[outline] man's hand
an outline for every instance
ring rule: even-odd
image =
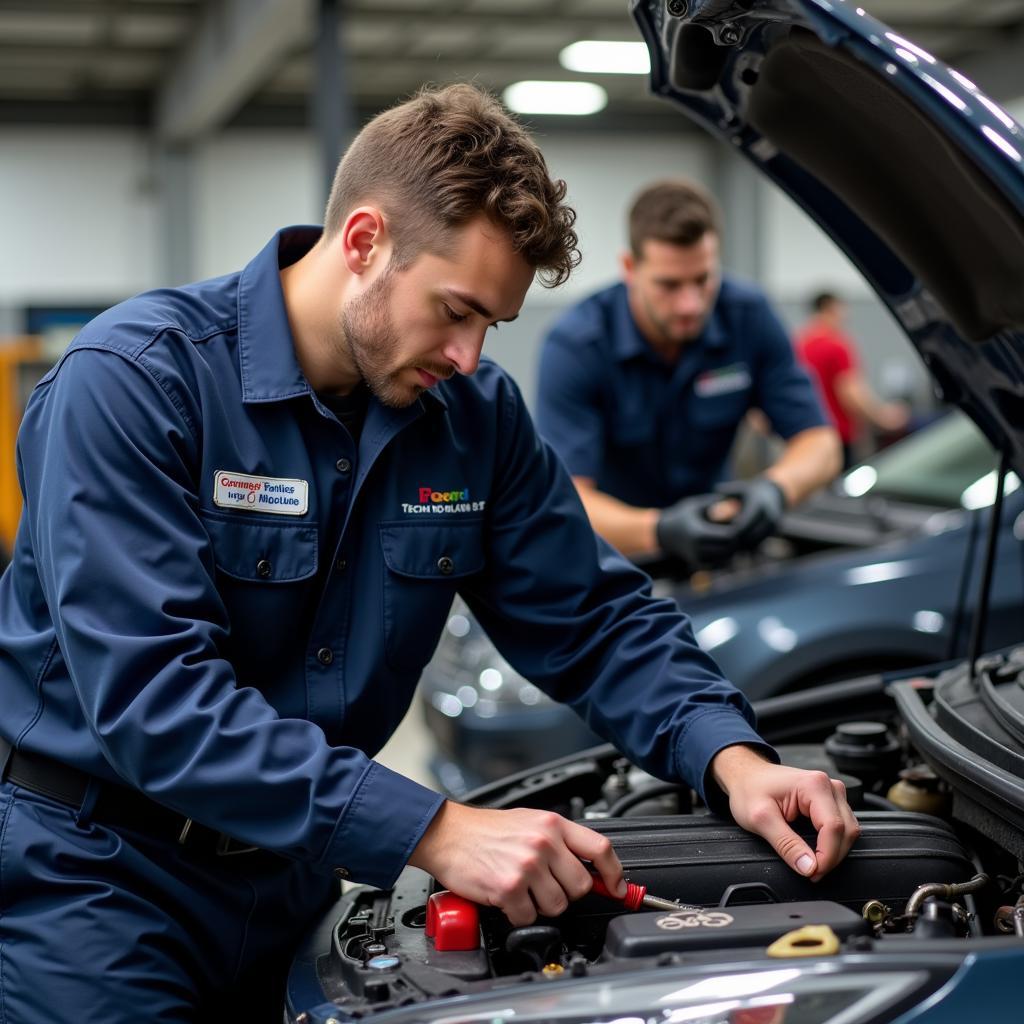
[[[449,890],[474,902],[499,908],[514,926],[530,925],[539,915],[554,917],[564,912],[570,902],[583,896],[592,889],[592,877],[580,858],[590,861],[610,891],[625,896],[626,890],[622,867],[608,838],[551,812],[528,809],[495,810],[469,807],[446,801],[411,855],[409,863],[427,871]]]
[[[729,807],[737,823],[768,841],[783,860],[798,873],[816,882],[842,860],[859,835],[860,827],[847,802],[844,784],[820,772],[772,764],[750,748],[738,745],[723,749],[712,759],[711,768],[714,779],[729,798]],[[808,816],[817,832],[817,847],[814,852],[788,825],[800,815]]]
[[[734,521],[713,521],[715,508],[724,504],[719,495],[706,494],[685,498],[661,512],[656,527],[657,543],[663,551],[678,556],[693,568],[719,565],[727,561],[738,550],[737,541],[738,532]]]
[[[716,489],[719,495],[739,501],[739,508],[730,524],[734,530],[735,540],[738,549],[753,548],[775,531],[786,507],[786,498],[780,486],[768,477],[760,476],[749,480],[735,481],[721,484]]]

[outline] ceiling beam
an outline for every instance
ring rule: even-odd
[[[147,0],[143,6],[136,5],[134,9],[129,8],[123,0],[4,0],[0,6],[4,13],[19,13],[37,15],[90,15],[114,16],[130,13],[142,15],[170,16],[192,18],[193,7],[178,0]]]
[[[169,143],[184,143],[216,128],[229,118],[272,76],[285,56],[310,33],[310,0],[215,0],[205,9],[200,25],[164,81],[156,100],[155,130],[158,137]]]

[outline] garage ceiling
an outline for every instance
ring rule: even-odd
[[[297,125],[307,124],[318,0],[0,0],[0,123],[124,123],[151,125],[165,138],[184,141],[227,123]],[[470,78],[498,91],[515,80],[581,78],[559,67],[558,50],[577,39],[638,39],[624,0],[339,0],[347,77],[360,115],[367,115],[425,83]],[[986,68],[1024,68],[1024,2],[1020,0],[861,0],[868,11],[952,64],[964,68],[1001,100],[1013,83],[986,81]],[[628,124],[646,126],[661,118],[663,105],[646,95],[644,79],[632,76],[587,75],[609,91],[609,106],[603,116],[585,119],[590,127]],[[1024,73],[1017,77],[1024,95]]]

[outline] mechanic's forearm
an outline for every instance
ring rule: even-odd
[[[885,402],[876,396],[862,375],[857,373],[848,373],[839,378],[836,383],[836,394],[848,413],[870,423],[877,429],[884,431],[900,429],[906,423],[906,413],[899,404]]]
[[[627,556],[656,553],[659,549],[656,537],[656,527],[659,514],[658,510],[634,507],[598,490],[591,479],[574,476],[573,480],[594,530],[614,547]]]
[[[804,430],[789,439],[780,458],[766,470],[764,475],[775,482],[782,489],[789,507],[794,506],[833,479],[842,467],[841,447],[838,435],[832,427],[822,426]]]
[[[712,779],[728,797],[733,782],[761,765],[771,762],[760,752],[745,744],[736,744],[722,749],[711,761],[709,767]]]

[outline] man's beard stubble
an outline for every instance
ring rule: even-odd
[[[345,349],[372,394],[384,405],[399,408],[409,405],[418,397],[418,391],[412,388],[404,388],[397,380],[397,372],[389,368],[400,343],[389,308],[393,282],[394,268],[389,266],[363,295],[351,301],[342,311],[340,319],[341,334],[340,345]]]
[[[338,344],[346,351],[370,391],[382,404],[395,408],[401,408],[412,404],[426,388],[421,384],[401,384],[400,377],[404,371],[420,368],[439,380],[450,379],[456,368],[450,363],[436,364],[425,358],[395,366],[394,361],[400,347],[400,341],[391,312],[391,300],[396,269],[392,262],[361,297],[353,300],[343,309],[340,318],[341,337]]]

